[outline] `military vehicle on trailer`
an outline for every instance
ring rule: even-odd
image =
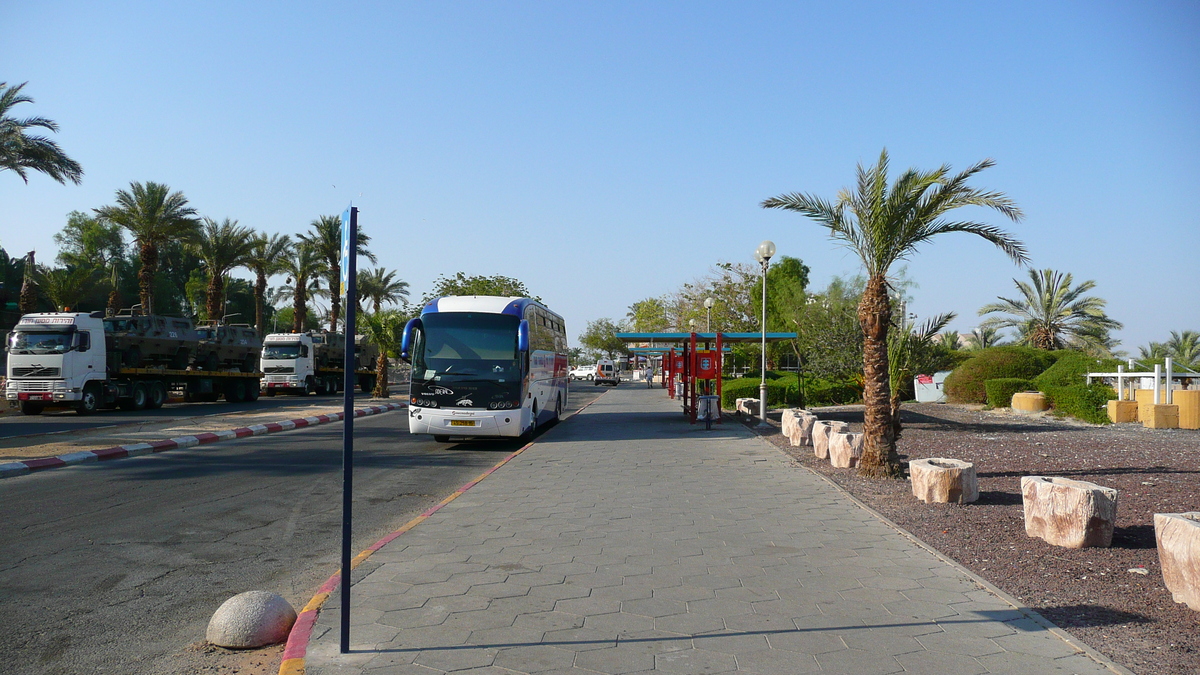
[[[192,363],[195,368],[208,371],[213,371],[223,368],[237,368],[242,372],[257,372],[262,348],[262,341],[256,329],[244,324],[219,325],[213,321],[196,328],[200,340]]]
[[[177,370],[183,370],[188,366],[199,345],[199,339],[191,319],[186,318],[144,314],[135,306],[103,319],[108,365],[110,369],[131,368],[141,368],[147,366],[162,366]]]

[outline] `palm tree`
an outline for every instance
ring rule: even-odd
[[[1016,328],[1020,343],[1046,350],[1055,350],[1070,347],[1082,350],[1086,348],[1108,350],[1108,331],[1121,328],[1122,324],[1107,317],[1104,312],[1106,302],[1101,298],[1083,295],[1095,287],[1095,282],[1090,280],[1072,288],[1073,278],[1070,273],[1062,274],[1051,269],[1029,270],[1030,284],[1013,279],[1022,297],[1018,299],[999,297],[1000,302],[989,304],[979,310],[980,316],[996,313],[1008,314],[1008,317],[994,317],[985,323],[996,328]]]
[[[371,299],[373,311],[378,313],[383,303],[398,304],[406,301],[409,296],[409,283],[395,278],[396,272],[380,267],[367,270],[357,277],[357,294],[360,300],[365,299]]]
[[[887,338],[892,315],[887,276],[892,264],[914,253],[918,245],[946,232],[973,233],[996,245],[1020,265],[1028,261],[1024,245],[996,227],[979,222],[942,219],[945,214],[962,206],[981,206],[994,209],[1014,221],[1019,221],[1023,213],[1004,193],[984,191],[967,185],[967,180],[995,163],[989,158],[953,176],[946,164],[933,171],[907,170],[888,187],[888,155],[885,149],[874,167],[857,166],[857,190],[842,189],[835,202],[800,193],[785,194],[762,202],[763,208],[778,208],[798,212],[829,228],[831,237],[854,251],[861,258],[869,278],[856,313],[863,332],[864,422],[864,452],[859,471],[867,476],[899,475],[900,469],[891,420]]]
[[[254,233],[252,229],[238,225],[238,221],[226,218],[221,222],[205,217],[201,226],[200,235],[192,245],[193,252],[203,261],[208,280],[206,292],[206,313],[209,321],[223,321],[225,317],[224,305],[225,293],[225,278],[231,270],[246,264],[254,246]]]
[[[946,347],[945,334],[938,336],[939,332],[957,316],[953,311],[932,317],[919,327],[905,323],[888,335],[888,369],[890,396],[890,412],[894,439],[898,440],[902,430],[900,416],[901,401],[904,393],[908,388],[918,364],[920,352],[926,351],[938,340]],[[957,333],[955,333],[955,344],[957,344]]]
[[[400,333],[404,325],[404,317],[393,311],[377,311],[373,313],[364,314],[361,326],[363,333],[369,341],[377,345],[380,351],[376,364],[375,385],[372,395],[377,398],[385,398],[389,397],[388,380],[388,358],[389,352],[395,352],[398,345]]]
[[[300,240],[310,246],[324,263],[331,295],[330,330],[336,331],[341,309],[341,297],[342,293],[338,291],[341,281],[341,217],[334,215],[320,216],[310,223],[310,233],[297,235]],[[362,256],[376,264],[376,257],[365,248],[371,238],[358,228],[356,250],[358,255]]]
[[[39,285],[58,311],[80,311],[79,303],[94,287],[100,268],[85,266],[69,266],[51,269],[40,265],[36,274]]]
[[[1003,344],[1003,335],[998,328],[985,322],[972,331],[966,338],[968,348],[973,349],[982,349]]]
[[[265,334],[265,301],[268,277],[285,271],[285,260],[291,256],[293,244],[289,235],[274,234],[269,236],[263,234],[259,234],[254,237],[252,249],[245,263],[256,275],[254,294],[256,308],[255,325],[261,336]]]
[[[21,103],[33,103],[33,98],[19,93],[28,82],[8,87],[6,82],[0,82],[0,170],[12,170],[28,184],[26,169],[38,171],[63,184],[68,180],[76,184],[81,182],[83,170],[80,164],[67,156],[57,144],[44,136],[27,134],[30,129],[39,128],[54,132],[58,132],[58,125],[54,121],[39,117],[20,119],[10,117],[9,113],[14,106]]]
[[[192,243],[199,235],[199,221],[195,218],[196,210],[188,205],[186,197],[180,191],[172,192],[167,185],[147,181],[146,183],[132,182],[130,191],[118,190],[116,194],[116,205],[103,207],[93,210],[101,220],[119,225],[130,231],[139,248],[140,269],[138,275],[140,302],[145,313],[153,313],[153,287],[158,268],[159,248],[171,240]]]
[[[1174,361],[1192,371],[1200,367],[1200,332],[1185,330],[1181,332],[1171,331],[1171,337],[1167,342],[1165,346]]]
[[[293,322],[292,333],[298,333],[303,332],[303,322],[307,312],[307,301],[311,291],[310,286],[316,279],[326,269],[324,260],[305,241],[291,247],[291,254],[283,260],[283,271],[289,275],[288,283],[293,285],[290,295],[293,302]]]
[[[35,251],[30,251],[25,255],[23,269],[23,277],[18,299],[18,310],[21,315],[29,314],[36,310],[38,293],[35,257]]]

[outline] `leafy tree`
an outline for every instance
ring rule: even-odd
[[[199,224],[195,217],[196,211],[188,203],[182,192],[171,192],[169,186],[149,181],[145,183],[133,182],[129,191],[117,190],[116,204],[94,210],[100,220],[106,223],[114,223],[130,231],[139,249],[141,268],[138,275],[139,293],[143,311],[153,313],[154,287],[158,268],[160,248],[170,242],[189,244],[199,235]]]
[[[901,402],[906,394],[912,390],[911,382],[914,375],[935,365],[938,361],[939,351],[943,353],[948,350],[945,339],[940,341],[938,333],[957,316],[952,312],[934,316],[918,327],[905,322],[896,330],[890,332],[888,338],[888,354],[891,420],[895,439],[899,440],[902,429],[900,415]],[[957,333],[955,333],[955,344],[957,344]]]
[[[249,260],[255,244],[254,233],[250,228],[239,226],[238,221],[227,218],[219,223],[210,218],[204,218],[199,235],[193,244],[194,250],[203,262],[208,284],[207,285],[205,308],[208,320],[223,321],[226,313],[224,308],[225,294],[225,280],[229,272],[238,267],[245,265]]]
[[[377,398],[389,398],[388,377],[388,357],[398,352],[400,338],[405,322],[402,316],[393,311],[377,311],[370,313],[364,313],[361,328],[368,340],[378,346],[380,350],[376,365],[376,374],[375,387],[372,395]]]
[[[330,331],[336,331],[341,317],[341,296],[345,293],[340,289],[341,277],[341,217],[336,215],[325,215],[310,222],[310,233],[297,235],[299,239],[310,247],[323,262],[323,272],[326,276],[327,286],[330,291]],[[364,257],[373,263],[377,262],[376,257],[366,248],[371,238],[359,227],[357,231],[356,251],[358,256]]]
[[[63,185],[68,180],[76,184],[81,182],[83,170],[80,164],[66,155],[55,142],[41,135],[30,135],[30,130],[43,129],[53,132],[58,132],[57,122],[41,117],[18,119],[10,116],[13,107],[21,103],[32,103],[34,99],[20,92],[28,82],[9,87],[6,82],[0,82],[0,171],[12,170],[28,184],[27,170],[40,171]]]
[[[269,277],[286,271],[286,261],[292,253],[292,241],[288,235],[278,234],[267,235],[259,233],[254,236],[251,248],[246,260],[246,266],[255,273],[256,280],[254,288],[255,308],[255,325],[260,335],[266,335],[267,307],[266,302],[267,282]]]
[[[1051,269],[1029,270],[1030,284],[1013,279],[1022,297],[1014,299],[999,297],[1000,302],[989,304],[978,310],[981,316],[999,313],[1009,316],[989,318],[987,325],[997,328],[1013,328],[1018,331],[1019,343],[1045,350],[1098,348],[1102,351],[1110,351],[1108,343],[1108,331],[1121,328],[1122,324],[1107,317],[1104,311],[1106,301],[1098,297],[1083,295],[1095,287],[1095,282],[1090,280],[1073,287],[1073,276],[1069,273],[1064,274]]]
[[[395,277],[397,272],[380,267],[365,271],[357,277],[357,293],[359,301],[366,299],[371,300],[373,313],[379,313],[383,304],[397,304],[406,303],[409,296],[409,283]]]
[[[435,282],[433,290],[423,296],[421,303],[422,306],[439,297],[446,296],[467,296],[472,295],[510,297],[528,297],[542,303],[541,297],[532,295],[523,283],[517,279],[500,275],[490,276],[477,275],[469,276],[459,271],[454,277],[439,276]]]
[[[627,314],[627,322],[632,332],[667,332],[670,327],[670,321],[665,303],[660,298],[647,298],[631,305]]]
[[[624,326],[607,318],[601,318],[587,323],[586,327],[579,339],[582,345],[593,352],[605,354],[610,359],[618,355],[627,355],[629,351],[625,343],[615,336],[617,332],[622,332]]]
[[[67,217],[67,223],[62,230],[54,235],[53,239],[59,248],[57,262],[62,265],[72,267],[97,268],[107,268],[115,260],[123,260],[127,254],[127,246],[124,240],[121,227],[115,224],[102,222],[98,219],[80,211],[71,211]]]
[[[995,164],[989,158],[954,176],[947,165],[931,171],[909,169],[888,186],[888,155],[885,149],[874,167],[858,166],[856,190],[843,189],[835,201],[796,192],[764,200],[762,207],[790,210],[811,218],[829,229],[830,235],[860,256],[868,277],[857,315],[863,332],[864,448],[859,472],[871,476],[897,476],[900,470],[891,417],[887,339],[892,313],[888,289],[888,273],[893,264],[912,255],[919,245],[942,233],[959,232],[973,233],[996,245],[1019,264],[1028,261],[1024,246],[999,228],[979,222],[948,220],[943,216],[962,206],[990,207],[1016,222],[1023,216],[1015,204],[1002,193],[988,192],[966,185],[974,175]]]
[[[787,311],[788,325],[787,330],[796,332],[798,337],[792,344],[804,375],[843,383],[862,372],[862,331],[856,317],[856,309],[862,294],[863,279],[859,278],[843,279],[835,277],[824,290],[810,295]]]
[[[326,271],[325,261],[308,243],[303,241],[292,248],[291,255],[284,259],[284,271],[289,275],[288,283],[293,285],[290,291],[290,296],[293,303],[293,319],[292,332],[297,333],[305,331],[303,323],[308,316],[307,302],[313,290],[309,284],[317,284],[317,277]]]

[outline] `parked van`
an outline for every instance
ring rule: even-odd
[[[612,360],[602,359],[597,362],[594,379],[594,384],[598,385],[603,384],[609,384],[616,387],[620,382],[619,371],[616,364]]]

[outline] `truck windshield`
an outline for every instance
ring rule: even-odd
[[[10,352],[17,354],[41,354],[64,353],[70,350],[72,342],[72,334],[67,332],[31,332],[17,331],[11,335],[9,343]]]
[[[300,357],[301,345],[297,344],[274,344],[265,346],[262,355],[262,360],[286,360],[295,359]]]
[[[418,335],[413,357],[413,379],[428,382],[434,380],[442,382],[476,380],[511,383],[521,381],[516,346],[519,319],[515,316],[483,313],[453,312],[427,314],[422,317],[423,329]]]

